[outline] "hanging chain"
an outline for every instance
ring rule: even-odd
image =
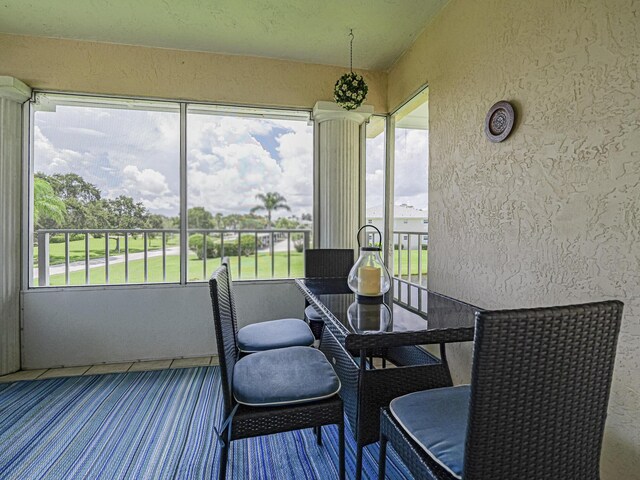
[[[350,33],[349,36],[351,37],[350,40],[350,70],[352,74],[353,72],[353,42],[354,40],[353,29],[350,29]]]

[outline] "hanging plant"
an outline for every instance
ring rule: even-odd
[[[365,99],[368,92],[368,87],[361,75],[352,72],[342,75],[335,85],[334,94],[335,101],[346,110],[352,110],[361,106]]]
[[[341,76],[336,83],[334,89],[334,98],[336,102],[346,110],[352,110],[360,107],[366,98],[368,91],[368,87],[361,75],[354,73],[352,68],[353,46],[354,35],[351,29],[350,34],[350,72]]]

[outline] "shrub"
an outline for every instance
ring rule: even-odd
[[[237,238],[225,238],[224,245],[224,252],[222,252],[222,246],[219,237],[215,237],[207,236],[207,241],[206,252],[207,258],[217,258],[224,254],[224,256],[238,256],[238,243]],[[250,236],[246,235],[241,237],[240,250],[240,255],[248,256],[255,253],[255,239],[253,235]],[[202,234],[194,234],[189,237],[189,249],[195,252],[199,260],[202,260],[203,254],[203,238]]]
[[[246,235],[241,237],[240,246],[240,255],[248,256],[255,253],[255,237],[252,235]],[[238,242],[237,237],[233,239],[225,239],[224,246],[224,256],[238,256]],[[220,244],[220,240],[216,238],[216,244],[220,251],[221,249]]]
[[[51,244],[64,243],[65,239],[64,235],[62,234],[51,234],[49,237],[49,243]]]
[[[49,240],[49,244],[65,243],[65,234],[51,234]],[[84,240],[85,235],[80,233],[69,233],[69,242],[73,241]]]
[[[199,260],[203,260],[203,235],[199,234],[194,234],[190,236],[188,241],[189,245],[189,249],[195,252]],[[207,235],[206,256],[208,258],[216,258],[220,256],[220,246],[219,241],[217,242],[211,237]]]

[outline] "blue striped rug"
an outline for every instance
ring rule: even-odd
[[[194,368],[52,379],[0,384],[0,478],[25,480],[34,479],[217,479],[217,441],[212,428],[220,423],[222,399],[219,391],[220,373],[218,367]],[[332,426],[324,428],[324,445],[319,448],[310,429],[237,441],[233,442],[227,478],[247,480],[314,479],[330,480],[337,477],[337,428]],[[378,447],[372,444],[365,450],[363,478],[376,479]],[[390,449],[387,471],[389,479],[410,479],[410,474]],[[347,426],[347,478],[354,478],[355,443]]]

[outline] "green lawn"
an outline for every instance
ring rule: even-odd
[[[84,239],[69,241],[69,262],[83,261],[85,258],[85,243]],[[58,243],[49,243],[50,261],[50,265],[63,264],[65,261],[65,246],[64,242]],[[89,247],[90,259],[104,258],[105,252],[105,238],[98,238],[90,237]],[[129,234],[129,253],[135,253],[144,251],[144,243],[143,236],[138,234],[136,239]],[[119,253],[124,254],[124,237],[120,237],[120,252],[117,249],[117,239],[110,236],[109,243],[109,249],[110,255],[115,255]],[[162,238],[160,234],[153,238],[149,237],[148,242],[148,250],[157,250],[162,248]],[[167,247],[176,246],[179,244],[179,235],[175,234],[167,234]],[[34,265],[37,265],[38,259],[38,247],[34,245]],[[57,238],[63,238],[63,234],[51,235]]]
[[[239,273],[238,266],[238,257],[230,257],[233,278],[246,280],[253,279],[288,278],[302,277],[304,273],[303,262],[303,254],[292,251],[289,270],[286,252],[276,252],[273,259],[274,267],[274,275],[271,274],[271,256],[267,253],[258,253],[258,275],[255,274],[255,259],[253,255],[242,258]],[[198,260],[194,253],[190,251],[188,265],[188,281],[194,281],[203,280],[209,277],[215,268],[220,265],[220,258],[208,259],[205,274],[203,260]],[[162,257],[150,257],[148,261],[148,283],[158,283],[163,282]],[[180,282],[180,261],[178,255],[171,255],[166,257],[166,282]],[[144,283],[144,259],[129,261],[129,283]],[[125,284],[125,272],[124,263],[110,264],[109,271],[109,284]],[[418,274],[418,254],[422,253],[422,266],[423,274],[427,273],[427,251],[415,251],[411,251],[411,269],[413,277]],[[95,285],[105,284],[105,267],[100,267],[90,268],[90,284]],[[85,285],[85,270],[70,272],[70,285]],[[61,286],[65,284],[64,273],[50,276],[50,286]],[[408,261],[407,251],[401,251],[401,258],[403,278],[406,278]],[[398,251],[395,255],[395,276],[398,270]],[[130,239],[130,252],[132,243]],[[103,244],[105,239],[100,239]]]
[[[233,279],[247,279],[294,278],[303,276],[303,253],[291,252],[291,259],[290,276],[288,266],[286,252],[279,252],[274,255],[274,276],[271,275],[271,256],[267,253],[258,253],[258,276],[255,275],[255,256],[242,257],[241,266],[241,272],[238,271],[238,257],[230,257]],[[194,253],[190,253],[188,265],[188,277],[189,281],[203,280],[209,277],[216,267],[220,265],[220,258],[208,259],[206,276],[204,273],[202,260],[198,260]],[[162,257],[150,257],[148,261],[148,283],[154,283],[163,282]],[[180,261],[178,255],[172,255],[166,257],[166,282],[180,282]],[[144,259],[129,262],[129,283],[144,283]],[[125,284],[125,272],[124,263],[109,265],[109,284]],[[100,267],[90,268],[90,284],[94,285],[105,284],[105,267]],[[70,285],[85,285],[85,270],[70,272]],[[50,276],[50,285],[55,286],[65,285],[64,273]]]
[[[418,262],[420,254],[422,257],[421,262],[421,268],[423,275],[427,273],[428,267],[428,250],[411,250],[410,254],[411,264],[411,274],[415,275],[419,273]],[[394,252],[394,275],[398,276],[398,268],[401,267],[401,273],[404,278],[407,275],[409,266],[409,257],[407,249],[400,251],[400,262],[398,262],[398,257],[399,253],[397,249]]]

